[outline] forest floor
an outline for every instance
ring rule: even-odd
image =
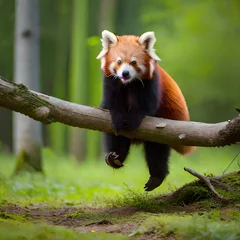
[[[171,189],[166,193],[145,193],[141,190],[144,180],[140,183],[140,187],[134,188],[125,185],[125,193],[119,187],[120,183],[115,182],[116,172],[107,171],[104,165],[85,166],[83,170],[76,169],[75,165],[71,169],[66,168],[66,162],[61,166],[61,162],[56,163],[53,159],[51,164],[45,168],[45,172],[53,174],[61,174],[61,178],[56,175],[52,178],[37,174],[23,173],[14,177],[0,177],[0,239],[12,240],[19,239],[45,240],[56,239],[78,239],[85,240],[98,239],[111,240],[134,239],[139,240],[172,239],[229,239],[234,240],[240,239],[240,231],[239,227],[240,217],[240,175],[239,171],[216,180],[212,176],[208,175],[220,198],[210,191],[206,184],[193,177],[185,184],[179,183],[178,187],[174,188],[168,184]],[[143,175],[131,171],[120,175],[120,182],[123,176],[128,183],[134,180],[135,175],[147,178]],[[2,166],[0,160],[0,169],[8,169],[9,158]],[[76,173],[82,178],[76,183]],[[140,173],[143,169],[139,165]],[[179,170],[178,176],[182,176]],[[111,182],[110,186],[105,184]],[[179,168],[179,161],[176,167]]]
[[[240,215],[239,213],[240,207],[232,204],[219,207],[217,209],[204,209],[201,203],[197,203],[182,207],[173,207],[170,212],[161,213],[143,211],[136,207],[122,207],[111,209],[107,208],[101,209],[74,207],[50,208],[42,206],[35,206],[23,207],[11,204],[0,208],[0,214],[2,218],[15,221],[18,219],[19,223],[28,221],[40,224],[38,230],[43,223],[48,225],[63,226],[80,233],[91,233],[91,235],[82,235],[82,239],[107,239],[107,236],[111,239],[117,239],[116,234],[121,239],[133,239],[140,240],[147,239],[151,240],[158,239],[194,239],[222,239],[240,239],[240,232],[238,228],[238,224],[240,220]],[[75,235],[69,237],[58,236],[56,232],[53,234],[48,231],[40,231],[40,234],[34,233],[33,239],[53,239],[50,237],[54,235],[54,239],[75,239]],[[20,234],[15,238],[5,238],[8,239],[22,239],[29,239]],[[98,233],[109,233],[114,235],[98,235]],[[15,228],[8,221],[10,230]],[[203,217],[196,217],[196,214]],[[3,224],[0,221],[0,226]]]
[[[14,234],[19,234],[15,237],[11,236],[7,238],[10,229],[14,229],[16,224],[22,229],[24,225],[28,231],[30,225],[34,223],[34,233],[30,239],[134,239],[138,240],[149,239],[149,240],[160,239],[240,239],[240,231],[239,227],[240,217],[240,172],[236,172],[226,177],[219,182],[230,189],[230,192],[217,189],[231,201],[223,202],[218,199],[214,199],[213,195],[204,184],[199,181],[187,184],[173,193],[164,196],[152,197],[137,195],[131,197],[134,201],[133,207],[129,199],[125,199],[122,205],[131,205],[127,206],[102,208],[95,208],[84,206],[72,206],[56,207],[38,204],[26,206],[22,206],[14,204],[3,204],[0,208],[0,227],[3,226],[5,230],[0,233],[1,239],[19,239],[29,239],[29,237],[24,238],[25,234],[14,231]],[[48,226],[62,226],[72,230],[77,233],[81,233],[81,235],[64,235],[58,236],[56,232],[51,232],[44,230]],[[35,232],[36,225],[39,232]],[[115,235],[103,235],[107,233]]]
[[[0,208],[0,226],[8,226],[5,231],[13,230],[16,223],[20,226],[24,224],[29,227],[27,223],[31,223],[39,224],[38,231],[42,223],[48,226],[62,226],[70,229],[77,233],[89,233],[92,235],[76,235],[76,239],[94,239],[134,239],[138,240],[149,239],[149,240],[160,239],[240,239],[240,231],[238,225],[240,221],[240,172],[238,171],[223,178],[217,183],[224,184],[217,190],[227,197],[226,202],[216,199],[213,195],[202,182],[197,181],[187,184],[173,193],[163,196],[154,197],[154,198],[141,195],[131,195],[131,201],[128,199],[123,200],[121,205],[131,205],[127,206],[102,208],[95,208],[84,206],[72,206],[56,207],[44,205],[36,205],[22,206],[14,204],[3,204]],[[55,232],[41,231],[38,235],[35,231],[32,239],[71,239],[75,239],[75,235],[63,237],[64,234],[58,237]],[[25,232],[22,236],[17,230],[14,234],[18,234],[16,238],[4,238],[5,239],[17,239],[21,236],[24,240]],[[10,234],[5,235],[4,230],[0,235],[3,234],[2,239]],[[130,203],[134,198],[134,206]],[[107,233],[115,235],[103,235]],[[224,185],[225,191],[221,189]]]

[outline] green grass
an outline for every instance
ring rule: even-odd
[[[41,174],[37,174],[23,173],[17,176],[10,177],[15,167],[15,161],[14,156],[0,155],[0,200],[10,202],[21,204],[37,203],[58,204],[87,204],[97,206],[102,206],[111,199],[128,196],[131,192],[142,195],[151,196],[167,193],[176,189],[186,183],[194,180],[194,177],[184,171],[183,167],[189,167],[203,174],[213,174],[220,175],[236,154],[237,150],[233,148],[227,147],[226,148],[210,149],[198,149],[196,153],[189,157],[182,157],[173,152],[170,162],[170,173],[162,185],[151,193],[145,193],[142,188],[147,181],[149,176],[143,157],[141,150],[134,148],[131,155],[125,164],[124,168],[119,170],[115,170],[106,165],[103,159],[90,164],[86,163],[79,164],[74,158],[63,156],[56,156],[48,149],[44,149],[43,153],[44,159],[44,169],[45,175]],[[239,168],[236,161],[228,171]]]
[[[52,239],[61,240],[80,240],[78,239],[85,240],[124,240],[128,239],[127,237],[110,234],[102,233],[80,233],[67,229],[63,227],[49,226],[45,224],[35,224],[28,222],[19,222],[8,220],[0,220],[0,239],[9,240],[14,240],[18,239],[25,240],[54,240]]]
[[[154,234],[164,239],[167,238],[173,239],[196,240],[220,240],[224,239],[233,240],[240,240],[240,232],[239,225],[238,221],[226,222],[214,219],[214,220],[199,216],[196,214],[195,216],[185,215],[186,216],[167,215],[163,215],[160,217],[152,217],[148,218],[139,226],[137,230],[132,233],[131,236],[135,236],[145,234]]]

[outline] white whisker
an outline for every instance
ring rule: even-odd
[[[113,74],[109,74],[109,75],[106,76],[109,77],[113,77],[115,79],[119,78],[117,76]]]
[[[139,80],[141,83],[144,89],[144,84],[142,80],[138,77],[137,76],[136,80]]]

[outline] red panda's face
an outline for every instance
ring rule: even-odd
[[[152,60],[145,51],[143,47],[139,43],[137,37],[133,36],[121,36],[123,37],[118,37],[118,41],[116,45],[110,47],[108,52],[102,60],[102,66],[103,70],[107,76],[110,75],[117,77],[124,83],[127,83],[135,79],[151,78],[150,69],[150,65],[153,64],[154,60]]]
[[[155,41],[154,33],[144,33],[141,37],[133,36],[115,36],[114,34],[107,31],[103,31],[103,40],[102,38],[103,49],[100,53],[97,58],[101,58],[101,67],[104,72],[106,76],[113,76],[120,79],[124,83],[128,83],[134,80],[151,79],[153,75],[154,69],[154,65],[157,60],[160,60],[155,53],[153,48],[152,48]]]
[[[135,78],[140,78],[146,71],[144,65],[140,65],[136,60],[138,60],[134,56],[130,58],[130,61],[126,61],[124,58],[118,57],[117,60],[113,60],[110,64],[111,65],[106,64],[104,68],[105,68],[105,71],[109,71],[111,75],[115,76],[121,79],[122,82],[126,82],[130,81]]]

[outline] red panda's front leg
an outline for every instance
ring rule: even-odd
[[[132,141],[128,138],[121,136],[117,136],[112,134],[106,133],[104,133],[104,144],[105,150],[107,153],[105,160],[108,165],[114,168],[119,168],[123,167],[123,163],[126,158],[128,154],[131,142]]]
[[[115,132],[119,132],[119,131],[124,129],[125,122],[124,120],[125,112],[120,109],[117,108],[113,110],[111,108],[110,111],[111,118],[114,128]]]

